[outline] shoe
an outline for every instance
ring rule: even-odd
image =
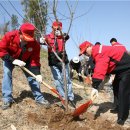
[[[120,125],[124,125],[125,121],[126,120],[124,120],[120,118],[120,119],[117,120],[117,123]]]
[[[2,107],[1,105],[2,110],[5,110],[11,107],[12,102],[3,102]]]
[[[118,113],[118,106],[114,107],[116,108],[110,110],[110,113],[114,113],[114,114]]]
[[[46,100],[40,100],[35,102],[37,103],[44,106],[46,109],[47,107],[47,109],[51,107],[50,103]]]
[[[69,105],[74,108],[76,108],[76,103],[73,101],[69,100]]]

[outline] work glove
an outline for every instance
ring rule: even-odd
[[[42,75],[36,75],[36,81],[40,83],[42,83]]]
[[[91,100],[94,96],[98,97],[98,90],[94,88],[92,88],[91,95]]]
[[[18,59],[15,59],[12,63],[12,64],[17,65],[21,67],[23,67],[27,64],[26,63]]]
[[[72,74],[74,71],[74,69],[71,69]]]
[[[78,73],[78,76],[82,76],[81,73]]]
[[[45,38],[43,37],[40,38],[40,43],[44,44],[45,42]]]
[[[61,34],[60,30],[56,30],[55,33],[56,36],[61,36]]]

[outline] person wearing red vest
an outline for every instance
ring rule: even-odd
[[[56,88],[60,95],[65,99],[64,84],[64,77],[62,69],[62,65],[61,61],[57,58],[54,52],[56,52],[58,56],[62,59],[63,59],[65,64],[66,76],[68,91],[68,98],[69,104],[73,107],[75,107],[74,96],[72,89],[72,83],[70,78],[69,63],[68,57],[66,52],[65,50],[65,55],[64,60],[63,57],[63,48],[64,44],[69,38],[69,36],[65,34],[66,33],[61,34],[62,28],[62,23],[59,21],[54,21],[52,25],[52,32],[44,37],[41,37],[40,39],[40,43],[44,45],[47,44],[48,48],[48,60],[55,83]]]
[[[130,81],[129,83],[130,75],[130,55],[127,54],[125,50],[121,49],[118,49],[118,47],[110,46],[102,46],[104,45],[97,46],[93,46],[90,42],[86,41],[79,45],[80,51],[80,56],[81,54],[85,54],[91,56],[92,56],[93,60],[94,60],[95,64],[94,72],[92,78],[92,86],[93,88],[91,93],[91,97],[96,96],[98,96],[99,87],[100,83],[104,80],[106,74],[115,74],[118,79],[118,80],[114,86],[112,86],[117,88],[117,95],[119,103],[118,110],[118,116],[117,123],[121,125],[123,125],[127,119],[129,114],[129,104],[130,86]]]
[[[3,101],[2,108],[3,110],[8,108],[11,107],[12,104],[14,100],[13,101],[12,90],[12,72],[15,66],[19,66],[21,67],[25,66],[32,72],[36,75],[36,79],[35,79],[25,72],[24,71],[25,75],[26,76],[32,91],[33,95],[37,104],[38,102],[46,107],[50,107],[50,105],[48,101],[44,99],[44,98],[40,90],[40,84],[38,83],[42,82],[42,77],[40,71],[40,46],[38,42],[36,41],[34,37],[35,27],[33,24],[29,23],[25,23],[23,24],[22,24],[19,30],[16,30],[9,32],[6,33],[0,42],[0,57],[2,58],[3,62],[3,72],[2,91]]]
[[[118,93],[118,89],[117,91],[118,88],[117,87],[113,87],[114,101],[114,105],[115,105],[113,109],[110,110],[111,113],[117,113],[118,109],[118,97],[117,99],[118,95],[117,97]],[[118,42],[116,38],[111,38],[110,41],[111,45],[118,48],[119,49],[124,51],[127,52],[126,47],[122,44]],[[116,86],[116,85],[118,81],[118,77],[116,75],[113,82],[112,81],[112,86]]]

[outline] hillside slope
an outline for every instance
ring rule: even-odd
[[[64,110],[55,104],[55,102],[59,101],[56,95],[54,94],[49,90],[45,86],[41,85],[41,89],[46,99],[49,100],[52,105],[53,106],[49,109],[45,109],[45,108],[41,106],[36,104],[34,100],[31,92],[25,77],[23,73],[19,67],[16,67],[13,72],[13,94],[15,102],[10,109],[4,111],[0,109],[0,130],[109,130],[130,130],[130,124],[127,124],[122,127],[116,124],[117,115],[113,114],[110,113],[109,110],[112,106],[111,100],[112,98],[110,93],[106,89],[100,92],[100,94],[99,98],[94,101],[96,103],[90,108],[89,108],[87,112],[82,115],[81,114],[80,120],[72,120],[72,116],[64,111]],[[54,86],[52,76],[47,61],[47,52],[43,49],[41,52],[41,69],[44,81],[50,85]],[[91,87],[85,84],[83,84],[79,83],[75,80],[74,82],[76,82],[79,84],[84,86],[84,89],[81,89],[74,87],[75,99],[77,102],[77,106],[87,101],[88,101],[91,88]],[[2,96],[1,92],[2,72],[2,61],[0,61],[0,97]],[[0,99],[0,104],[1,106],[2,102],[1,98]],[[73,111],[72,109],[68,111]]]

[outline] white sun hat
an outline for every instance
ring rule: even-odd
[[[79,61],[79,57],[75,57],[71,60],[75,63],[78,63]]]

